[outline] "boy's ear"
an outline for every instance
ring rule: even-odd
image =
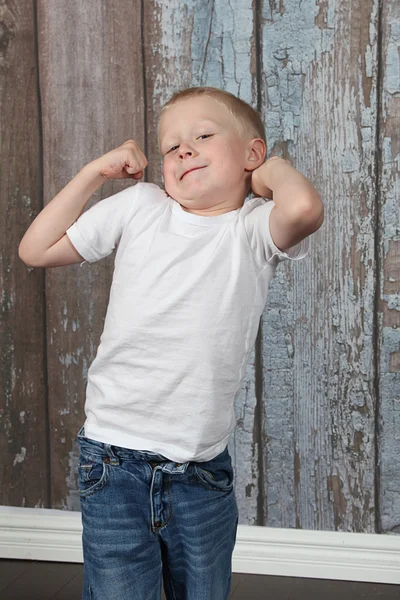
[[[266,146],[264,141],[260,138],[256,138],[249,142],[246,150],[246,156],[245,171],[252,171],[259,167],[264,162],[266,154]]]

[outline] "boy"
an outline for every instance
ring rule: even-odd
[[[217,88],[190,88],[174,95],[162,110],[158,130],[165,188],[145,182],[129,187],[82,212],[88,199],[107,178],[141,177],[148,161],[133,139],[88,164],[39,214],[20,243],[20,259],[33,266],[52,267],[83,261],[94,262],[106,256],[118,245],[107,313],[97,354],[88,372],[85,409],[86,420],[78,435],[81,451],[78,470],[83,529],[84,575],[83,600],[93,597],[105,600],[160,600],[161,575],[168,600],[227,600],[231,588],[231,558],[236,539],[238,513],[233,486],[233,470],[226,444],[235,426],[234,407],[267,298],[268,286],[278,263],[285,259],[300,260],[309,253],[309,236],[323,224],[323,202],[309,181],[285,160],[275,156],[264,162],[266,151],[265,129],[258,114],[245,102]],[[251,189],[257,197],[243,203]]]

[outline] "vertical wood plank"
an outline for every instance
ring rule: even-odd
[[[337,0],[330,2],[309,0],[265,1],[262,7],[262,93],[267,135],[272,153],[286,157],[315,184],[325,204],[325,223],[312,239],[311,256],[298,264],[280,264],[271,286],[263,323],[263,359],[265,410],[264,431],[266,452],[265,477],[266,512],[265,525],[311,529],[371,532],[375,530],[374,472],[375,468],[374,430],[375,405],[374,372],[374,302],[376,267],[374,258],[375,202],[374,154],[376,148],[377,48],[378,0]]]
[[[0,504],[10,506],[48,507],[47,438],[46,409],[46,382],[44,374],[44,354],[43,273],[28,267],[18,258],[19,243],[41,205],[41,178],[42,174],[36,51],[34,6],[32,2],[24,0],[22,2],[8,1],[0,3],[0,71],[1,75],[0,122],[1,126],[0,229],[1,258],[0,263],[0,293],[1,299],[0,322],[0,430],[0,483],[1,495]]]
[[[1,313],[0,424],[4,435],[0,436],[2,504],[80,510],[76,481],[78,451],[76,434],[83,422],[87,371],[96,354],[106,311],[115,255],[96,263],[44,270],[27,268],[17,256],[18,243],[35,216],[86,163],[130,138],[136,139],[149,158],[148,180],[163,185],[156,127],[160,106],[179,88],[209,84],[232,92],[256,107],[260,92],[269,153],[286,157],[318,187],[325,204],[325,225],[313,236],[311,256],[301,263],[280,265],[271,285],[259,337],[251,355],[236,411],[237,427],[229,446],[235,468],[240,523],[325,530],[378,531],[400,532],[400,471],[398,467],[400,392],[398,286],[399,160],[399,4],[393,0],[336,0],[238,1],[145,2],[37,0],[39,64],[35,59],[35,3],[8,1],[0,5],[2,90],[0,124],[2,165],[8,165],[0,179]],[[106,182],[85,207],[130,185],[132,181]],[[381,71],[379,75],[377,50],[381,40]],[[42,158],[44,167],[44,190],[41,183]]]
[[[144,149],[143,104],[143,76],[141,60],[141,2],[137,0],[127,3],[122,0],[111,0],[107,2],[88,1],[38,0],[40,75],[42,105],[44,176],[44,202],[48,202],[88,163],[132,137]],[[51,508],[80,510],[76,484],[77,461],[79,452],[76,436],[85,419],[84,406],[88,369],[96,355],[107,306],[115,255],[114,251],[110,256],[96,263],[46,269],[47,348],[52,497]],[[132,185],[132,180],[107,181],[86,204],[86,210],[98,201]]]
[[[379,138],[379,185],[378,189],[379,205],[379,270],[378,277],[379,287],[378,324],[379,372],[378,376],[379,394],[379,419],[378,423],[379,441],[379,497],[380,517],[378,525],[380,531],[400,534],[400,468],[399,461],[400,439],[400,244],[400,180],[399,175],[400,151],[400,3],[395,0],[388,0],[382,3],[382,43],[381,52],[382,86],[380,91]]]
[[[200,2],[193,0],[183,3],[177,0],[166,3],[159,0],[153,0],[145,3],[144,22],[145,60],[147,96],[149,171],[149,180],[163,187],[161,171],[162,161],[157,145],[157,121],[160,108],[174,92],[184,88],[202,85],[219,87],[235,94],[256,108],[257,104],[257,91],[253,9],[253,3],[249,0],[245,2],[241,0],[229,1],[224,0]],[[240,515],[240,524],[257,524],[258,500],[258,433],[256,420],[255,359],[253,350],[240,397],[235,408],[238,424],[229,444],[229,449],[235,469],[236,479],[236,494]]]

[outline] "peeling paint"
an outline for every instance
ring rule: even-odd
[[[379,338],[377,342],[379,349],[379,394],[380,398],[379,415],[379,470],[380,482],[379,491],[381,526],[383,532],[400,533],[398,529],[400,509],[400,471],[399,467],[400,429],[400,285],[400,180],[399,176],[400,162],[400,151],[398,118],[400,113],[400,31],[398,2],[383,3],[382,14],[382,57],[383,61],[380,122],[382,162],[380,186],[381,190],[380,222],[380,250],[382,265],[380,277],[378,324]]]
[[[15,456],[14,463],[13,461],[13,465],[14,467],[17,463],[21,463],[25,460],[26,454],[27,452],[25,447],[21,447],[21,452]]]
[[[256,359],[252,350],[241,395],[235,407],[237,425],[230,450],[234,458],[241,523],[288,527],[372,531],[375,523],[375,458],[380,470],[380,504],[383,530],[399,532],[400,478],[397,458],[400,438],[399,215],[398,171],[400,159],[396,120],[400,87],[399,52],[400,28],[394,10],[395,2],[383,3],[383,80],[380,139],[376,141],[377,0],[346,4],[320,0],[273,0],[263,3],[260,21],[262,56],[255,56],[254,2],[163,2],[156,0],[151,5],[151,26],[160,31],[146,48],[164,67],[146,75],[155,84],[151,99],[156,109],[177,89],[191,85],[214,85],[233,92],[254,106],[257,98],[257,64],[261,57],[260,89],[269,150],[296,160],[296,166],[320,186],[326,200],[326,230],[309,263],[281,267],[272,283],[262,331],[262,355]],[[2,408],[2,430],[9,444],[12,427],[43,418],[21,410],[15,399],[37,397],[37,381],[21,380],[14,364],[13,327],[6,330],[2,354],[4,404],[16,410],[11,417]],[[59,355],[62,384],[68,384],[68,367],[81,364],[83,380],[98,348],[91,334],[89,344]],[[3,277],[16,272],[14,263],[3,257],[0,305],[0,313],[12,322],[19,299]],[[67,496],[61,507],[79,511],[76,477],[79,448],[76,442],[68,455]],[[63,301],[59,326],[50,329],[49,342],[52,347],[82,327]],[[16,184],[11,190],[6,216],[11,219],[18,208],[33,218],[32,200]],[[65,434],[71,409],[58,405],[61,427],[53,429],[63,446],[70,442]],[[98,297],[90,297],[84,326],[98,324]],[[376,148],[382,152],[381,188],[378,201],[374,193]],[[375,405],[379,402],[379,457],[375,457]],[[379,398],[374,398],[375,351],[379,351]],[[84,274],[89,288],[96,283],[96,269],[87,269]],[[377,280],[381,281],[376,330],[374,298]],[[75,390],[68,397],[73,416],[80,401]],[[374,240],[377,223],[381,228],[377,235],[380,264],[376,263]],[[25,460],[26,448],[14,457],[13,466]],[[35,268],[20,270],[26,278]],[[111,64],[121,66],[111,55]]]
[[[362,15],[356,19],[351,13],[352,6],[325,2],[286,0],[284,12],[276,2],[263,4],[262,82],[263,114],[270,153],[283,155],[310,179],[326,200],[326,221],[332,223],[313,267],[309,264],[284,265],[271,283],[264,322],[263,351],[266,404],[265,430],[268,437],[268,526],[374,531],[374,493],[368,496],[369,505],[365,503],[365,495],[353,496],[352,490],[374,485],[374,392],[369,383],[373,366],[373,332],[375,264],[374,255],[375,203],[373,163],[376,144],[377,0],[369,0],[361,7]],[[318,305],[314,305],[318,283],[312,274],[313,270],[326,276],[323,298],[320,290]],[[281,514],[291,500],[289,518]],[[271,486],[276,486],[276,492],[271,496]],[[307,287],[313,285],[310,298]],[[289,352],[284,352],[284,338]]]
[[[72,364],[78,365],[80,361],[79,358],[83,353],[84,349],[82,345],[81,347],[77,348],[71,353],[67,353],[63,355],[59,354],[58,358],[60,363],[67,367],[71,365]]]
[[[341,526],[345,518],[346,512],[347,504],[345,496],[343,492],[343,483],[340,478],[340,474],[334,474],[328,477],[328,488],[331,493],[331,498],[333,503],[334,509],[334,518],[335,530],[342,530]]]

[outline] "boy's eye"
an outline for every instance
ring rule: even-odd
[[[200,135],[198,139],[204,137],[204,136],[209,137],[213,135],[214,134],[204,134]],[[171,149],[166,152],[168,153],[175,149],[176,147],[177,149],[179,145],[176,146],[174,146],[170,148]]]

